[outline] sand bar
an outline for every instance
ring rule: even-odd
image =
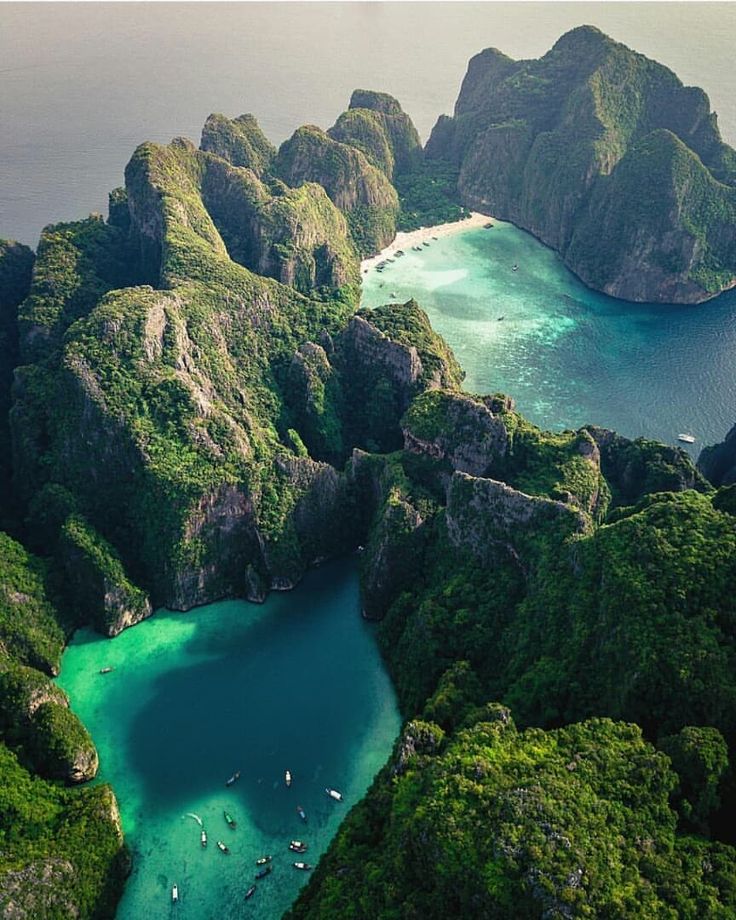
[[[397,250],[410,251],[413,246],[421,245],[425,240],[432,244],[433,237],[440,238],[465,230],[483,227],[487,222],[492,222],[496,219],[476,212],[472,212],[468,218],[431,227],[424,227],[408,232],[399,232],[390,245],[384,248],[380,253],[361,262],[361,274],[364,274],[389,257],[393,257]]]

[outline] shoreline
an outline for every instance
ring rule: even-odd
[[[496,218],[473,211],[469,217],[461,220],[428,227],[424,227],[411,231],[402,231],[396,234],[392,242],[377,254],[360,262],[360,272],[362,276],[374,268],[381,262],[394,255],[397,250],[407,250],[414,246],[421,245],[425,239],[431,243],[432,237],[441,238],[464,230],[480,228],[490,221],[494,222]]]

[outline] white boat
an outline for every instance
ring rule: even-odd
[[[329,788],[325,788],[326,794],[332,798],[337,801],[342,801],[343,797],[341,793],[336,790]]]
[[[285,783],[287,787],[290,787],[292,782],[292,776],[291,772],[287,769],[285,772]]]
[[[685,433],[680,433],[677,437],[678,441],[686,443],[691,444],[695,443],[696,439],[693,435]]]
[[[177,903],[179,898],[178,887],[175,883],[172,888],[172,901],[173,903]]]
[[[204,828],[202,828],[200,837],[201,841],[201,846],[206,848],[207,844],[207,836],[206,832]]]

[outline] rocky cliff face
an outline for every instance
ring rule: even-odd
[[[259,178],[269,171],[277,149],[268,141],[253,115],[245,114],[232,120],[221,114],[211,114],[207,119],[202,131],[200,150],[214,154],[236,167],[243,167],[249,169]]]
[[[727,434],[723,442],[718,444],[705,447],[698,458],[698,469],[714,486],[730,485],[736,482],[736,425]]]
[[[517,223],[560,252],[566,263],[590,286],[626,300],[696,304],[736,284],[736,153],[722,142],[706,95],[700,90],[683,86],[671,71],[617,43],[591,27],[580,27],[563,36],[540,60],[515,62],[491,48],[472,59],[451,119],[440,119],[427,146],[428,157],[450,157],[460,168],[458,187],[465,204]]]
[[[348,110],[341,114],[334,126],[327,132],[333,139],[353,146],[362,151],[371,163],[383,171],[390,180],[414,166],[421,159],[422,151],[419,136],[409,116],[404,113],[398,101],[388,94],[356,89],[352,94]]]
[[[338,142],[317,127],[305,126],[297,130],[291,138],[281,145],[275,165],[275,171],[289,186],[299,186],[306,182],[316,182],[323,186],[333,203],[346,215],[358,251],[363,255],[370,255],[388,245],[395,235],[398,209],[398,197],[388,178],[380,169],[372,165],[362,151],[350,144]]]

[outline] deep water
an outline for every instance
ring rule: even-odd
[[[134,855],[134,870],[117,915],[120,920],[173,916],[201,919],[238,917],[279,918],[309,876],[291,867],[295,859],[316,863],[348,810],[363,794],[388,755],[400,725],[394,693],[369,626],[360,616],[356,570],[352,562],[328,564],[314,571],[292,593],[272,594],[262,607],[238,600],[217,603],[185,613],[160,612],[111,641],[86,630],[78,632],[65,654],[60,682],[92,735],[101,758],[100,780],[111,782],[120,803],[125,833]],[[273,854],[273,870],[246,903],[243,896],[254,880],[257,857]],[[310,848],[302,858],[287,851],[289,840],[305,840]],[[201,816],[209,838],[206,850],[200,846],[200,829],[188,812]],[[344,793],[344,803],[334,803],[323,791],[329,785]],[[224,821],[225,808],[238,821],[234,832]],[[171,885],[179,886],[180,904],[171,906]],[[241,779],[227,790],[225,780],[238,769]],[[219,838],[232,850],[228,857],[215,848]],[[284,785],[284,770],[294,774],[291,789]],[[307,811],[306,825],[296,813],[297,804]],[[101,676],[102,667],[115,668]]]
[[[697,306],[666,306],[626,303],[591,291],[565,267],[558,255],[515,226],[496,221],[493,229],[468,230],[433,241],[419,253],[410,249],[380,274],[374,270],[364,277],[363,304],[369,306],[414,297],[427,312],[436,331],[446,339],[466,372],[465,389],[479,393],[504,392],[515,397],[519,410],[536,423],[549,429],[574,428],[590,423],[612,428],[629,437],[645,436],[673,444],[679,432],[693,433],[698,441],[689,450],[694,457],[702,446],[722,439],[736,420],[736,291]]]

